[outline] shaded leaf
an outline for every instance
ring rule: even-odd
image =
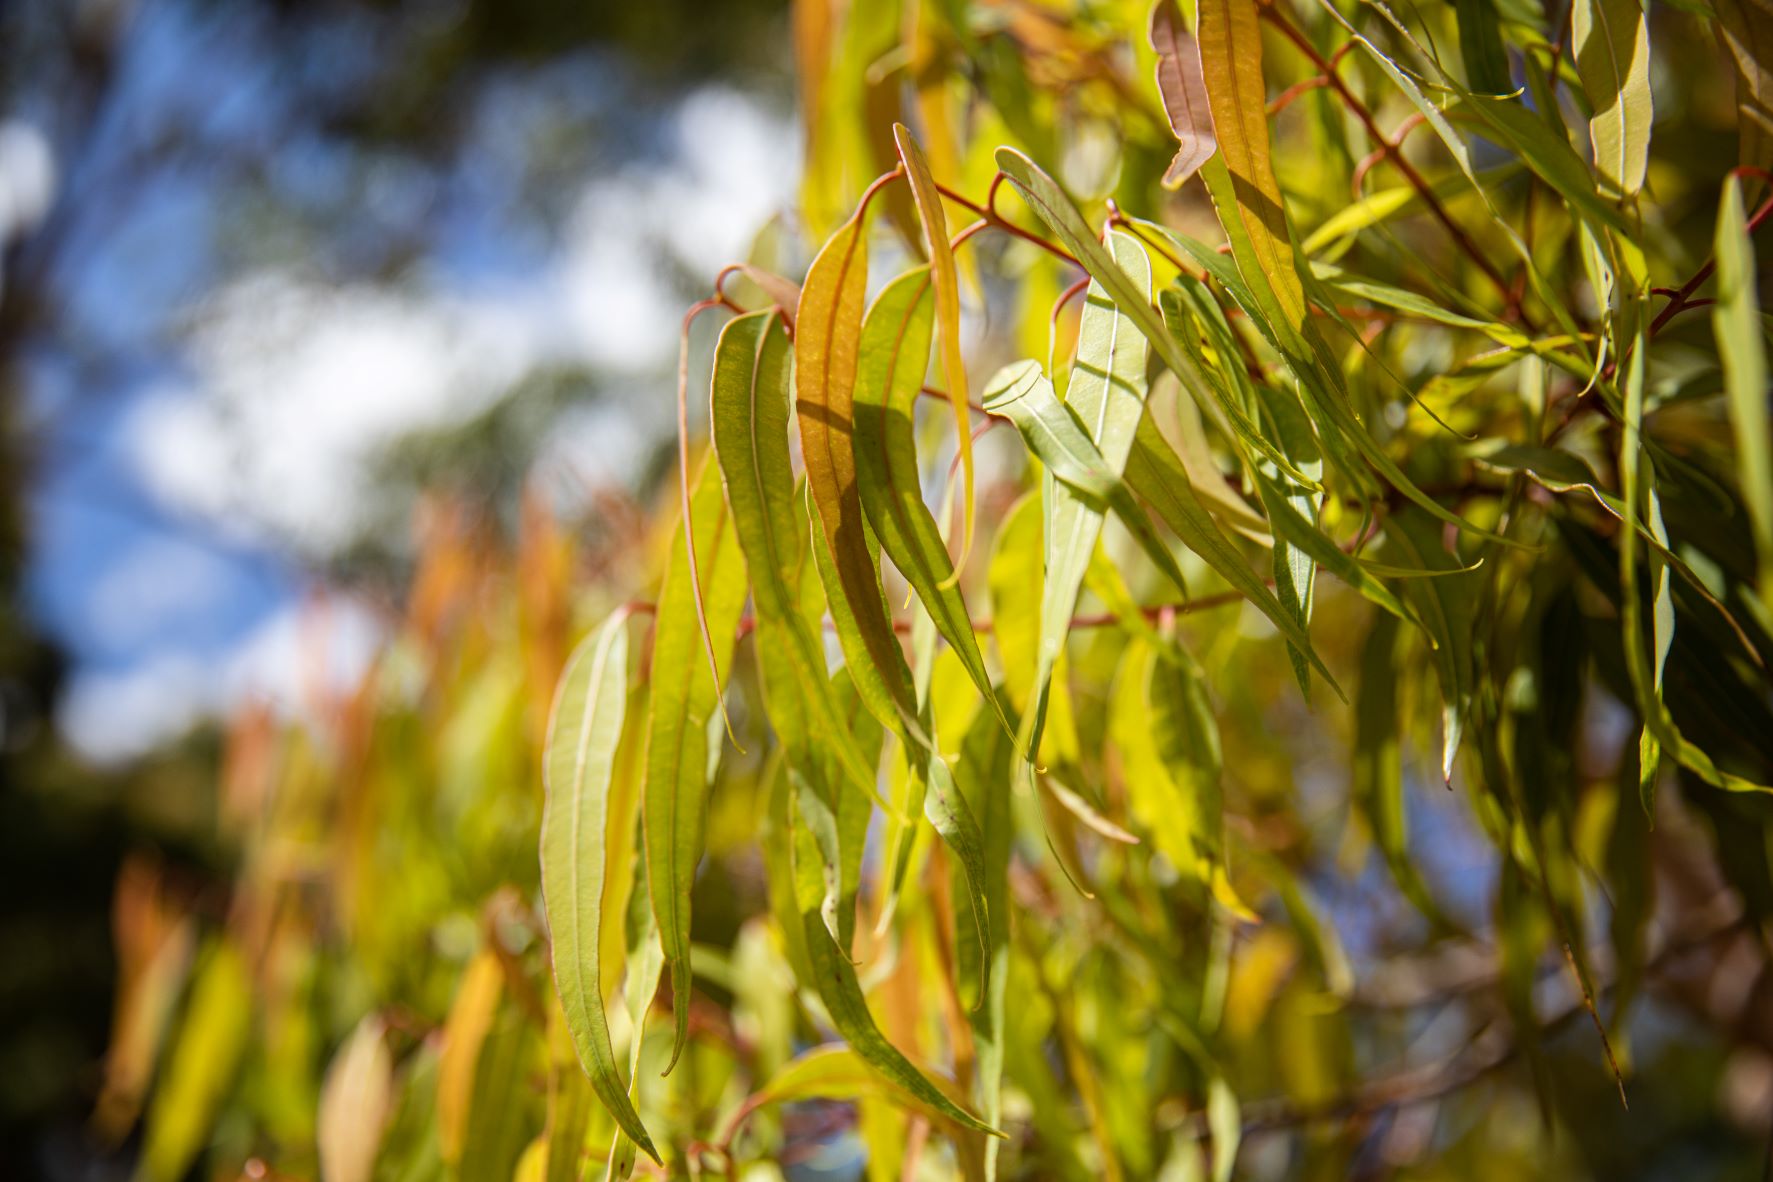
[[[1156,81],[1168,122],[1180,145],[1162,178],[1164,186],[1174,189],[1186,182],[1218,149],[1203,76],[1199,46],[1185,28],[1172,0],[1155,0],[1148,28],[1149,43],[1157,55]]]

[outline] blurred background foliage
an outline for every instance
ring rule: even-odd
[[[1217,242],[1205,192],[1159,185],[1175,147],[1153,86],[1145,3],[836,4],[824,40],[807,33],[821,4],[15,2],[1,12],[7,189],[0,350],[7,386],[0,550],[0,856],[8,897],[0,938],[0,1172],[19,1177],[504,1177],[533,1168],[566,1060],[552,1041],[535,857],[546,711],[570,646],[618,604],[653,595],[675,518],[668,403],[678,315],[737,257],[793,275],[894,156],[892,122],[918,126],[940,179],[982,199],[1009,143],[1055,174],[1099,225],[1109,205]],[[1238,1101],[1239,1177],[1762,1177],[1773,1123],[1773,1004],[1764,929],[1773,898],[1765,800],[1723,794],[1669,768],[1649,827],[1637,802],[1637,723],[1620,655],[1614,524],[1590,505],[1537,499],[1552,562],[1503,565],[1509,626],[1544,682],[1508,707],[1540,768],[1520,777],[1625,1075],[1626,1110],[1547,913],[1473,754],[1441,788],[1441,703],[1426,646],[1325,577],[1311,635],[1355,705],[1298,695],[1285,645],[1247,608],[1181,613],[1174,634],[1201,662],[1218,731],[1241,917],[1229,923],[1144,847],[1107,840],[1062,811],[1017,818],[1006,1176],[1197,1177],[1226,1130],[1168,1022],[1214,963],[1225,976],[1219,1053]],[[640,1050],[639,1106],[674,1153],[753,1177],[947,1176],[965,1153],[851,1063],[764,1106],[786,1063],[828,1034],[794,983],[762,852],[772,821],[768,731],[743,643],[693,906],[698,974],[686,1062],[659,1080],[669,1040],[657,1015]],[[1309,253],[1378,280],[1480,305],[1495,296],[1419,206],[1357,231],[1334,221],[1396,180],[1324,86],[1275,113],[1275,169]],[[1651,10],[1656,117],[1642,235],[1657,282],[1679,283],[1710,255],[1720,182],[1739,154],[1731,71],[1702,5]],[[1659,339],[1654,437],[1706,475],[1664,490],[1668,531],[1717,565],[1748,552],[1707,316],[1688,315]],[[870,933],[880,893],[868,886],[857,954],[882,1028],[924,1061],[950,1055],[964,1016],[944,855],[926,842],[888,938]],[[1076,322],[1051,310],[1073,275],[1019,243],[987,238],[969,263],[969,368],[1066,352]],[[1773,705],[1682,603],[1667,696],[1683,728],[1746,774],[1769,779]],[[1388,369],[1461,432],[1508,436],[1521,372],[1461,369],[1484,345],[1458,333],[1385,323],[1361,380]],[[1112,820],[1152,837],[1126,790],[1114,695],[1131,628],[1080,631],[1069,652],[1069,729]],[[1601,316],[1570,221],[1504,149],[1476,140],[1477,165],[1585,326]],[[1387,392],[1381,419],[1415,480],[1482,520],[1500,484],[1424,414]],[[987,571],[1027,482],[1019,443],[1000,430],[980,440],[982,546],[964,584],[978,614],[1000,614],[1017,581]],[[1500,4],[1510,43],[1544,61],[1565,7]],[[1389,129],[1413,110],[1368,57],[1341,66]],[[152,592],[190,569],[233,592],[166,614]],[[892,189],[879,215],[907,260],[919,251],[914,211]],[[1314,70],[1270,33],[1269,97]],[[1613,489],[1610,427],[1591,423],[1571,437]],[[1422,128],[1405,151],[1438,185],[1456,172]],[[1319,9],[1288,10],[1325,53],[1346,38]],[[119,556],[168,539],[185,549],[118,576]],[[373,1172],[347,1133],[386,1112]],[[1456,46],[1452,4],[1407,17]],[[583,1140],[593,1172],[613,1130],[594,1107]],[[692,334],[692,388],[705,388],[711,325]],[[1480,227],[1482,204],[1449,182],[1451,216]],[[1096,579],[1084,611],[1112,612],[1112,580]],[[118,586],[107,615],[85,601],[101,579]]]

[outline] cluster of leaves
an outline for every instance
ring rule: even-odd
[[[1577,1024],[1593,1065],[1627,1087],[1631,1003],[1668,958],[1738,935],[1773,908],[1764,796],[1773,780],[1773,496],[1765,360],[1747,196],[1767,182],[1758,4],[1678,16],[1677,52],[1702,55],[1714,18],[1741,74],[1743,163],[1723,176],[1709,263],[1689,260],[1672,203],[1653,203],[1649,22],[1635,0],[1575,0],[1567,29],[1532,5],[1470,0],[1405,21],[1377,0],[1318,7],[1222,0],[1175,8],[851,4],[794,6],[810,150],[803,213],[824,241],[798,285],[761,257],[729,269],[686,320],[679,487],[652,600],[623,598],[645,576],[605,567],[591,589],[592,628],[563,661],[572,591],[563,539],[536,523],[511,593],[462,592],[466,544],[439,546],[416,587],[408,641],[342,716],[332,750],[254,732],[234,764],[244,859],[227,924],[208,938],[148,1118],[144,1175],[177,1178],[207,1141],[290,1170],[339,1179],[625,1176],[638,1167],[773,1178],[814,1154],[861,1154],[868,1176],[1185,1177],[1351,1170],[1364,1155],[1488,1171],[1550,1151],[1486,1132],[1509,1111],[1484,1104],[1437,1129],[1432,1116],[1510,1061],[1524,1061],[1554,1124],[1552,1034]],[[1348,930],[1384,918],[1376,970],[1411,950],[1480,949],[1487,973],[1396,997],[1353,966]],[[128,1011],[143,1030],[165,1023],[193,953],[181,922],[141,919]],[[690,322],[730,311],[713,351],[707,451],[691,446]],[[1402,905],[1359,918],[1327,898],[1371,850]],[[1651,822],[1717,857],[1657,898]],[[1485,835],[1494,877],[1462,890],[1427,835]],[[1457,1014],[1451,1051],[1425,1071],[1408,1053],[1438,1005]],[[1463,788],[1459,818],[1412,822],[1440,782]],[[117,1104],[140,1098],[155,1040],[140,1035]],[[966,304],[1012,310],[1013,332],[978,331]],[[353,1022],[318,1080],[315,1052]],[[908,264],[876,288],[870,258]],[[1259,1130],[1283,1155],[1239,1152]],[[1378,1119],[1426,1110],[1428,1131]]]

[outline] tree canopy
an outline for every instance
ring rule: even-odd
[[[119,898],[119,1020],[100,1119],[119,1136],[142,1120],[141,1174],[374,1179],[628,1176],[1062,1178],[1752,1176],[1773,1101],[1765,929],[1773,903],[1773,451],[1755,233],[1773,205],[1761,4],[1487,0],[1391,8],[1376,0],[796,3],[788,20],[806,149],[800,197],[684,316],[678,460],[639,520],[559,521],[532,499],[511,539],[438,502],[392,643],[364,682],[299,728],[255,712],[231,729],[214,819],[232,873],[195,902],[139,861]]]

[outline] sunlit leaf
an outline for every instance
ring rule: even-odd
[[[699,631],[694,609],[696,593],[682,547],[688,523],[680,522],[658,601],[653,637],[643,812],[651,899],[673,985],[675,1036],[669,1069],[674,1065],[687,1036],[690,986],[690,892],[703,841],[703,818],[711,752],[708,729],[722,693],[706,663],[696,659]],[[724,496],[718,467],[711,456],[702,465],[690,504],[699,563],[700,592],[718,667],[728,669],[734,635],[747,590],[744,559]]]
[[[609,865],[606,848],[610,826],[608,802],[618,743],[622,735],[627,693],[628,657],[626,612],[612,615],[577,648],[562,675],[551,716],[543,765],[545,797],[541,834],[541,883],[549,930],[554,979],[574,1049],[600,1100],[625,1132],[657,1161],[659,1155],[627,1095],[627,1085],[617,1066],[603,1001],[601,956],[606,877],[627,872],[627,867]]]
[[[894,124],[893,133],[899,157],[905,167],[923,227],[930,260],[928,280],[934,290],[938,334],[943,371],[954,416],[959,459],[963,477],[963,536],[960,561],[963,566],[971,549],[975,529],[974,474],[968,383],[961,345],[958,276],[954,255],[949,245],[947,226],[940,195],[922,148],[902,124]],[[921,385],[928,354],[927,343],[921,352],[912,352],[925,363],[916,367],[915,381]]]
[[[1603,180],[1615,191],[1630,197],[1644,186],[1653,113],[1650,80],[1650,51],[1647,20],[1638,0],[1574,0],[1571,19],[1574,59],[1593,112],[1589,125],[1595,165]]]

